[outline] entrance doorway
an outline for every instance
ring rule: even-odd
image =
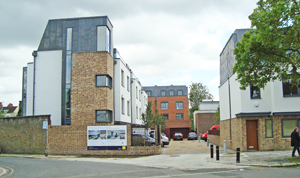
[[[250,151],[257,151],[258,149],[258,141],[257,136],[258,138],[257,131],[257,120],[246,120],[246,127],[247,143],[247,150]]]

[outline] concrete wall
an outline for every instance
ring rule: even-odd
[[[32,154],[44,154],[46,146],[46,135],[47,129],[42,129],[43,121],[47,121],[50,126],[50,115],[47,116],[40,116],[20,117],[0,118],[0,145],[2,153],[9,153]]]

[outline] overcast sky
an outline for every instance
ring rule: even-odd
[[[16,106],[21,99],[22,81],[22,70],[29,62],[33,62],[32,51],[37,49],[47,23],[49,19],[97,16],[108,16],[114,27],[113,43],[122,57],[132,70],[143,86],[189,85],[193,82],[200,82],[207,86],[216,99],[213,100],[219,100],[219,56],[228,39],[235,29],[244,28],[250,28],[251,24],[248,17],[256,6],[256,0],[148,0],[58,0],[0,0],[0,100],[5,106],[12,102]]]

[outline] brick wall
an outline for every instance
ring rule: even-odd
[[[148,155],[161,154],[161,146],[131,146],[131,126],[127,124],[127,150],[87,150],[87,126],[79,125],[67,125],[65,126],[50,126],[48,134],[48,153],[54,155],[105,155],[112,156],[125,155],[129,156],[138,155]]]
[[[114,99],[113,98],[113,89],[108,87],[96,87],[95,81],[96,75],[105,74],[109,74],[113,79],[113,59],[108,52],[94,52],[90,53],[76,53],[72,54],[72,76],[71,99],[71,121],[72,125],[110,125],[113,123],[95,123],[95,110],[106,109],[114,111],[113,106]]]
[[[221,143],[220,140],[220,136],[218,135],[212,135],[208,134],[209,143],[212,143],[216,145],[223,146],[219,143]]]
[[[19,117],[12,117],[0,118],[0,145],[1,149],[0,150],[4,153],[11,153],[32,154],[43,154],[45,150],[46,144],[46,129],[42,129],[43,121],[47,121],[50,126],[50,115],[47,116],[41,116]]]
[[[189,128],[187,129],[191,130],[191,122],[189,119],[189,107],[188,100],[187,96],[167,96],[165,97],[156,97],[157,100],[156,101],[158,112],[160,114],[168,114],[168,120],[166,120],[166,126],[165,130],[167,131],[162,130],[169,138],[170,136],[170,129],[175,128]],[[152,111],[156,110],[155,109],[155,97],[148,97],[148,102],[152,102]],[[176,101],[182,101],[183,103],[183,109],[179,110],[176,109]],[[168,102],[168,110],[161,110],[161,102]],[[183,113],[184,118],[182,119],[184,120],[176,120],[176,113]]]
[[[290,145],[291,138],[282,138],[282,129],[281,120],[291,118],[300,118],[300,115],[293,115],[291,116],[274,116],[270,117],[264,116],[266,117],[243,117],[231,119],[232,138],[230,142],[230,120],[225,120],[220,122],[220,145],[222,145],[223,140],[227,140],[226,141],[227,148],[235,150],[239,148],[243,151],[247,151],[246,120],[257,120],[258,138],[258,151],[279,150],[289,150],[293,148]],[[273,138],[266,138],[265,127],[265,119],[272,119],[273,123]]]
[[[197,134],[200,135],[208,131],[211,127],[211,126],[220,124],[214,119],[214,114],[216,113],[198,113],[196,114],[195,115],[196,123],[195,127],[197,131]]]

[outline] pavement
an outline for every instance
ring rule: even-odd
[[[300,163],[291,163],[287,158],[291,157],[291,150],[283,151],[266,151],[244,152],[240,152],[240,162],[237,164],[236,157],[236,152],[232,150],[226,149],[226,153],[224,153],[224,148],[219,146],[219,160],[216,160],[216,147],[214,144],[214,153],[213,158],[211,158],[210,149],[207,145],[207,142],[195,140],[193,141],[171,141],[169,145],[165,146],[162,150],[162,154],[160,155],[121,158],[115,157],[110,158],[88,157],[83,157],[64,155],[50,155],[47,157],[44,155],[9,154],[0,154],[0,157],[18,157],[36,159],[56,159],[72,161],[104,162],[109,163],[126,164],[157,168],[170,168],[182,170],[214,169],[241,169],[252,167],[278,167],[295,166],[300,165]],[[5,172],[5,167],[0,167],[0,178]]]

